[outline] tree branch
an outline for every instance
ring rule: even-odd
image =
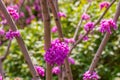
[[[32,63],[31,59],[29,55],[28,50],[25,44],[24,43],[24,42],[21,36],[17,37],[16,38],[16,39],[22,52],[27,63],[29,68],[30,68],[30,71],[33,77],[33,79],[38,80],[40,80],[39,76],[34,67]],[[7,10],[5,5],[2,0],[0,0],[0,8],[2,12],[4,15],[4,16],[7,20],[8,24],[9,24],[11,29],[14,31],[18,30],[17,29],[15,22],[13,20]]]
[[[78,36],[79,30],[82,24],[83,20],[82,17],[78,24],[76,28],[75,33],[73,38],[76,42]],[[91,5],[91,2],[89,2],[89,4],[84,12],[85,14],[87,12]]]
[[[49,48],[51,43],[51,36],[50,23],[50,15],[48,7],[48,3],[47,0],[40,0],[42,11],[43,20],[44,24],[44,33],[45,47],[46,52]],[[52,66],[50,64],[46,63],[46,80],[52,80]]]
[[[106,33],[97,51],[95,55],[89,68],[89,71],[92,72],[96,66],[102,53],[102,52],[106,45],[110,37],[110,34],[108,33]],[[120,0],[118,4],[117,11],[116,12],[113,20],[117,23],[117,21],[120,15]]]
[[[88,35],[90,32],[89,30],[87,33],[86,33],[73,44],[71,48],[69,53],[71,53],[74,48],[82,41],[84,37]],[[110,5],[103,13],[95,23],[94,27],[100,22],[105,15],[109,9],[113,4],[116,0],[113,0]]]

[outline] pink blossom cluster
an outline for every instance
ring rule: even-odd
[[[99,78],[98,74],[95,72],[90,73],[90,71],[86,71],[83,75],[83,80],[98,80]]]
[[[6,38],[11,40],[15,37],[19,37],[20,36],[20,32],[18,30],[16,31],[8,30],[10,31],[6,32]]]
[[[0,75],[0,80],[3,80],[3,78],[1,74]]]
[[[88,41],[89,37],[87,36],[86,35],[83,39],[84,41]],[[80,38],[84,36],[81,34],[80,34],[78,38],[80,39]]]
[[[106,1],[102,2],[99,4],[100,9],[107,8],[109,7],[110,3]]]
[[[52,41],[51,46],[46,52],[44,56],[45,61],[51,65],[58,64],[56,65],[60,65],[63,64],[64,60],[67,56],[69,51],[69,47],[67,43],[63,42],[62,43],[59,39],[55,39],[57,40]]]
[[[82,16],[82,19],[85,20],[89,20],[90,18],[91,17],[87,14],[85,12]]]
[[[94,27],[94,23],[93,22],[89,22],[85,24],[84,27],[84,28],[86,32],[91,31],[92,31]]]
[[[62,17],[66,18],[66,14],[62,12],[58,12],[58,16],[61,18]]]
[[[57,30],[57,26],[54,26],[51,31],[51,32],[56,33],[58,29]]]
[[[8,6],[7,9],[11,16],[16,20],[20,19],[19,18],[19,14],[17,10],[18,9],[17,5],[13,5],[15,6]]]
[[[2,37],[5,33],[6,32],[2,29],[0,29],[0,35],[2,35]]]
[[[75,60],[71,57],[69,57],[68,60],[70,64],[75,64]]]
[[[72,38],[66,38],[63,40],[67,43],[74,43],[76,41]]]
[[[111,29],[117,30],[118,26],[117,28],[116,22],[113,21],[113,19],[108,19],[110,20],[102,20],[100,23],[100,32],[102,33],[107,32],[111,34],[112,33]]]
[[[58,75],[61,71],[59,66],[55,66],[57,67],[53,67],[52,72],[54,74]]]
[[[43,67],[39,66],[34,66],[39,75],[43,77],[45,76],[45,71]]]

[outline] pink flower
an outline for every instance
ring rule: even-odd
[[[100,29],[99,29],[101,33],[107,32],[111,34],[112,33],[111,29],[117,30],[118,27],[117,26],[115,22],[111,19],[107,20],[102,20],[100,23]]]
[[[58,29],[57,30],[57,26],[54,26],[51,31],[54,33],[56,33]]]
[[[20,19],[19,18],[19,13],[17,11],[18,7],[17,9],[16,5],[12,6],[8,6],[7,9],[11,16],[16,20]]]
[[[52,70],[52,74],[53,73],[57,75],[61,72],[60,67],[56,66],[58,67],[54,67]]]
[[[71,57],[68,58],[69,63],[74,64],[75,64],[75,60]]]
[[[87,31],[87,32],[91,30],[92,31],[94,27],[94,23],[93,22],[89,22],[85,24],[84,27],[85,31]]]
[[[91,17],[87,14],[85,12],[82,16],[82,19],[85,20],[89,20],[90,18]]]
[[[98,74],[95,72],[89,73],[91,72],[87,71],[83,74],[83,80],[98,80],[99,78]]]
[[[99,4],[100,9],[107,8],[109,7],[110,3],[106,1],[102,2]]]
[[[62,17],[66,18],[66,14],[62,12],[58,12],[58,16],[61,18]]]
[[[19,31],[15,31],[9,30],[10,31],[6,32],[6,38],[11,40],[15,37],[19,37],[20,36],[20,32]]]
[[[0,24],[5,25],[7,22],[7,20],[5,19],[1,21]]]
[[[6,32],[2,29],[0,29],[0,35],[4,35],[5,33]]]
[[[39,75],[43,77],[45,76],[45,71],[43,67],[38,66],[34,66]]]
[[[0,75],[0,80],[3,80],[3,78],[1,74]]]
[[[88,39],[88,36],[86,36],[82,39],[85,41],[88,41],[89,37]],[[84,36],[81,34],[80,34],[78,38],[80,39],[80,38]]]
[[[70,39],[66,38],[64,39],[66,43],[74,43],[76,41],[72,38],[68,38]]]

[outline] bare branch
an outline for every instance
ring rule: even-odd
[[[45,46],[45,50],[48,50],[50,46],[51,42],[51,36],[50,23],[50,15],[48,7],[48,3],[47,0],[40,0],[42,11],[43,20],[44,24],[44,36]],[[46,63],[46,80],[52,80],[52,66],[50,64]]]
[[[39,77],[39,76],[35,69],[33,65],[30,57],[26,46],[24,43],[24,42],[21,36],[20,37],[16,37],[16,39],[22,52],[27,63],[29,68],[30,68],[30,71],[32,75],[35,80],[40,80]],[[7,21],[10,26],[10,28],[14,31],[18,30],[17,29],[15,22],[13,20],[8,12],[4,3],[2,0],[0,0],[0,8],[2,12],[4,15],[4,16],[7,20]]]
[[[110,34],[108,33],[106,33],[97,51],[95,55],[89,68],[89,71],[92,72],[96,66],[98,62],[102,52],[106,45],[110,37]],[[117,23],[117,21],[120,15],[120,0],[117,8],[117,11],[116,12],[113,20]]]

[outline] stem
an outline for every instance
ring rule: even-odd
[[[48,3],[47,0],[40,0],[42,11],[43,18],[44,26],[44,34],[45,46],[45,50],[48,50],[50,46],[51,42],[51,37],[50,24],[50,15],[48,7]],[[52,80],[52,66],[50,64],[46,63],[46,68],[47,66],[46,71],[46,80]]]
[[[55,19],[56,24],[58,29],[59,39],[62,41],[64,41],[63,37],[63,33],[62,32],[60,18],[58,16],[56,8],[54,2],[53,4],[53,0],[48,0],[49,2],[49,4],[52,10],[53,15]],[[65,60],[65,67],[68,80],[73,80],[71,69],[68,61],[68,56]]]
[[[40,80],[39,76],[34,67],[32,63],[31,59],[29,55],[28,50],[21,36],[20,37],[16,37],[17,43],[18,43],[20,48],[27,63],[29,68],[30,68],[30,71],[33,77],[33,79],[38,80]],[[2,0],[0,0],[0,8],[2,12],[3,13],[5,18],[6,18],[8,23],[10,26],[10,28],[14,31],[18,30],[17,29],[15,22],[13,20],[7,10],[5,5]]]
[[[71,48],[69,53],[71,54],[72,50],[82,41],[82,39],[90,33],[90,31],[89,31],[86,33],[73,44]],[[94,27],[100,22],[105,15],[109,9],[113,4],[116,0],[113,0],[110,5],[103,13],[95,23]]]
[[[82,17],[78,24],[76,29],[75,32],[73,39],[76,41],[78,36],[79,30],[82,24],[83,20]],[[91,5],[91,2],[89,2],[89,4],[85,11],[83,12],[86,13],[87,12]]]
[[[0,73],[4,79],[4,72],[2,66],[3,66],[2,63],[2,59],[0,59]]]
[[[53,1],[54,0],[48,0],[50,6],[55,20],[56,25],[57,25],[59,37],[60,40],[63,41],[63,35],[61,25],[60,18],[59,18],[57,10]]]
[[[10,48],[11,44],[12,41],[10,40],[7,47],[6,51],[3,57],[1,57],[2,62],[5,60],[9,53]]]
[[[89,68],[89,71],[92,72],[96,66],[98,62],[103,50],[105,47],[110,37],[110,34],[108,33],[106,33],[97,51],[95,55]],[[120,15],[120,0],[117,8],[117,11],[116,12],[113,20],[117,23],[117,21]]]

